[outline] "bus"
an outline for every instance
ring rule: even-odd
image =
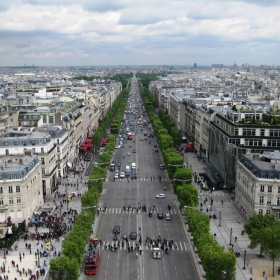
[[[100,257],[100,253],[99,248],[93,246],[95,245],[90,243],[88,253],[85,257],[85,263],[84,261],[85,270],[85,274],[88,275],[93,275],[97,274],[99,261]]]
[[[128,133],[128,140],[132,140],[132,133]]]

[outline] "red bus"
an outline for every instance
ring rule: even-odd
[[[88,255],[85,256],[85,274],[88,275],[93,275],[97,274],[99,261],[100,257],[100,252],[98,248],[93,248],[93,250],[91,251],[89,251]]]
[[[132,140],[132,133],[128,133],[128,140]]]

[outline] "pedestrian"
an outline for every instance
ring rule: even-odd
[[[237,242],[237,237],[235,237],[235,242]]]
[[[238,219],[238,223],[240,223],[240,216]]]
[[[263,278],[265,275],[265,271],[263,271]]]

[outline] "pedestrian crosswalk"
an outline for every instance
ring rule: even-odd
[[[106,178],[106,182],[119,182],[126,181],[127,183],[128,179],[130,181],[154,181],[163,182],[167,182],[170,180],[167,178],[162,178],[160,181],[158,178],[152,177],[141,177],[137,179],[133,179],[129,178],[130,179],[124,178],[120,178],[116,179]]]
[[[134,208],[130,208],[129,211],[126,207],[125,211],[123,208],[102,208],[104,209],[99,209],[99,213],[102,214],[139,214],[143,214],[148,215],[148,211],[146,212],[141,211],[143,210],[138,210]],[[177,209],[172,209],[167,211],[167,209],[156,208],[152,210],[152,214],[156,214],[155,215],[160,212],[165,213],[170,213],[171,215],[175,214],[179,214],[179,210]]]
[[[119,246],[118,245],[117,246],[118,242],[114,241],[110,241],[108,242],[102,242],[102,245],[97,245],[99,246],[101,250],[109,250],[109,245],[114,248],[116,246],[119,248],[116,249],[121,250],[128,250],[128,246],[133,248],[134,251],[136,247],[136,245],[140,244],[136,241],[130,241],[127,243],[124,241],[119,243]],[[188,251],[188,248],[186,242],[182,241],[178,241],[173,243],[171,250],[176,251]],[[154,248],[150,245],[146,245],[145,243],[140,246],[143,251],[152,251],[153,249]]]

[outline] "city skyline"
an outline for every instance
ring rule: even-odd
[[[199,65],[210,65],[214,63],[229,65],[246,63],[256,65],[264,64],[271,65],[280,65],[278,55],[280,21],[278,17],[280,10],[280,1],[276,0],[268,1],[255,1],[251,0],[235,1],[207,0],[191,1],[162,1],[156,0],[131,2],[127,0],[111,1],[97,1],[83,0],[78,2],[69,0],[64,1],[44,0],[23,0],[19,1],[1,1],[0,6],[0,14],[2,21],[0,29],[0,66],[34,65],[39,66],[116,65],[191,65],[195,62]]]

